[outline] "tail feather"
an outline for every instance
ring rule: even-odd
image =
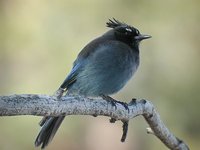
[[[35,141],[35,146],[37,147],[41,146],[42,149],[44,149],[51,141],[55,135],[58,129],[65,117],[66,116],[52,117],[46,116],[48,117],[43,117],[43,118],[39,123],[39,124],[41,127],[41,129]],[[62,96],[63,94],[66,90],[66,88],[64,89],[60,87],[55,93],[54,96],[57,97],[58,101]]]
[[[43,119],[42,126],[42,127],[35,141],[35,146],[37,147],[41,145],[41,148],[44,149],[49,143],[53,138],[58,129],[62,122],[65,117],[66,116],[61,116],[57,117],[49,117],[45,119]]]
[[[46,121],[51,117],[47,116],[44,116],[46,117],[43,117],[41,121],[39,123],[40,126],[42,127]]]

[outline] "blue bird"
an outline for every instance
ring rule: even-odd
[[[113,18],[113,20],[109,20],[106,24],[111,29],[101,36],[95,39],[85,46],[79,54],[73,65],[73,67],[71,71],[60,87],[60,89],[67,92],[67,94],[80,95],[88,97],[106,97],[117,92],[124,87],[127,82],[133,75],[136,71],[139,65],[139,45],[142,40],[150,38],[152,36],[140,34],[139,30],[131,26],[121,22]],[[64,118],[64,116],[60,116],[58,117],[45,117],[42,121],[40,125],[42,126],[41,130],[36,139],[35,143],[36,147],[41,145],[41,148],[45,148],[53,138]]]

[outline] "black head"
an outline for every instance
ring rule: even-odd
[[[148,35],[144,35],[140,34],[139,30],[131,26],[126,24],[126,23],[121,22],[113,18],[113,20],[109,19],[109,22],[106,23],[108,28],[113,28],[114,32],[115,35],[117,39],[126,43],[130,45],[138,45],[140,41],[144,40],[145,39],[151,38],[152,37]]]

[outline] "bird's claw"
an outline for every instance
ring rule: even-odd
[[[129,112],[129,108],[127,103],[126,102],[116,101],[121,104],[126,108],[124,109],[128,110],[128,114]]]
[[[117,108],[116,103],[119,101],[117,101],[111,97],[109,96],[102,95],[102,98],[110,103],[111,103],[111,105],[115,107],[115,110]]]
[[[119,103],[124,106],[127,111],[128,109],[128,114],[129,112],[129,108],[127,103],[125,102],[118,101],[109,96],[102,95],[102,98],[107,101],[111,103],[111,105],[115,107],[115,110],[117,108],[116,103]]]

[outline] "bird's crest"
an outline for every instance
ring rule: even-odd
[[[106,23],[107,27],[111,28],[115,28],[121,26],[126,26],[128,28],[133,28],[133,27],[126,24],[127,23],[121,22],[119,21],[114,18],[112,19],[114,20],[109,19],[109,22]]]

